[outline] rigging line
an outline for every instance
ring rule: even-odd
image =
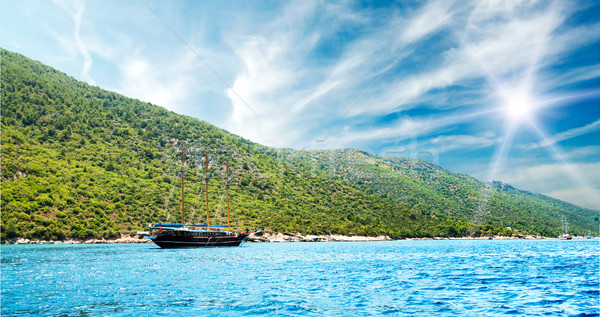
[[[215,223],[218,223],[219,218],[220,220],[220,215],[222,214],[223,210],[223,203],[225,194],[225,190],[219,190],[221,193],[221,195],[217,204],[216,203],[213,211],[213,215],[211,218],[215,219]],[[223,185],[223,186],[218,189],[224,189],[225,187],[225,185]]]
[[[198,209],[198,204],[201,199],[201,195],[203,194],[203,190],[201,186],[199,186],[200,188],[199,192],[196,199],[195,200],[194,204],[193,206],[195,210]]]
[[[222,214],[223,210],[223,203],[225,194],[224,190],[221,195],[215,211],[215,217],[216,217]]]
[[[339,118],[343,118],[354,106],[360,102],[363,98],[390,70],[396,66],[396,65],[417,43],[429,33],[431,29],[439,23],[446,15],[458,2],[458,0],[455,0],[451,6],[447,9],[415,40],[409,44],[390,66],[383,71],[371,85],[369,85],[365,91],[353,102],[350,106]]]
[[[242,98],[224,78],[202,58],[198,52],[186,41],[182,38],[168,22],[161,16],[148,4],[146,0],[142,0],[147,7],[174,33],[176,37],[180,39],[208,68],[214,75],[234,93],[258,118],[260,115]]]

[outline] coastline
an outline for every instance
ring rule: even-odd
[[[259,232],[257,233],[251,233],[245,241],[249,243],[276,243],[299,242],[354,242],[393,241],[444,240],[488,240],[488,237],[444,237],[422,238],[391,239],[391,237],[382,235],[373,237],[371,236],[356,236],[330,235],[303,235],[299,233],[271,233]],[[37,239],[15,238],[2,241],[3,245],[43,244],[106,244],[149,243],[153,242],[148,239],[144,239],[136,235],[129,236],[123,235],[115,239],[71,239],[56,241],[41,240]],[[525,235],[515,235],[511,236],[498,236],[493,238],[494,240],[537,239],[555,239],[541,236]],[[585,239],[585,237],[575,237],[575,239]]]
[[[271,233],[260,232],[256,233],[251,233],[246,240],[248,242],[256,242],[260,243],[269,242],[340,242],[363,241],[389,241],[394,240],[387,236],[382,235],[374,237],[364,236],[354,236],[332,235],[302,235],[299,233],[291,233],[287,234],[279,233]]]
[[[332,235],[303,235],[299,233],[289,233],[285,234],[281,233],[266,233],[261,232],[257,233],[251,233],[246,240],[248,242],[255,242],[259,243],[272,242],[278,243],[285,242],[342,242],[365,241],[395,241],[428,240],[488,240],[488,236],[472,237],[444,237],[422,238],[414,238],[394,239],[388,236],[382,235],[373,237],[371,236],[354,236]],[[515,235],[511,236],[499,236],[492,238],[497,240],[512,239],[553,239],[548,237],[529,235]]]
[[[8,245],[15,244],[19,245],[24,244],[112,244],[117,243],[121,244],[132,243],[151,243],[151,241],[147,239],[140,238],[134,235],[134,236],[121,235],[119,238],[113,239],[72,239],[53,241],[55,240],[45,240],[35,239],[19,238],[7,239],[6,241],[2,241],[2,245]]]

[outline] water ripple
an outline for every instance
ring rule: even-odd
[[[58,245],[2,246],[1,314],[9,316],[31,315],[82,316],[148,316],[174,314],[201,315],[329,316],[334,315],[451,316],[530,315],[599,316],[600,260],[598,242],[593,240],[562,241],[558,240],[485,240],[481,241],[416,241],[332,243],[245,244],[237,248],[163,250],[150,245]]]

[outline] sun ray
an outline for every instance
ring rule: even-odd
[[[564,168],[568,171],[568,175],[571,179],[574,182],[581,188],[593,188],[593,185],[588,182],[579,169],[573,164],[568,160],[556,144],[551,142],[550,140],[535,121],[529,119],[528,121],[529,123],[539,135],[542,140],[547,144],[547,148],[551,150],[550,152],[554,154],[559,160],[562,164]],[[600,207],[600,198],[592,195],[587,197],[596,206]]]
[[[509,148],[510,143],[512,140],[514,126],[514,122],[509,122],[504,138],[501,144],[497,145],[494,155],[493,164],[490,165],[490,172],[488,175],[487,180],[491,182],[498,176],[499,172],[503,166],[507,155],[507,148]],[[477,212],[473,214],[474,220],[481,220],[480,218],[482,217],[486,210],[487,203],[492,193],[492,189],[491,185],[489,186],[483,186],[481,190],[481,200],[480,200]]]
[[[494,162],[491,167],[491,171],[488,177],[490,181],[494,180],[499,174],[499,172],[503,166],[507,156],[507,149],[512,141],[513,131],[515,126],[514,122],[510,122],[507,129],[503,142],[502,142],[494,155]]]
[[[534,70],[537,63],[537,61],[541,53],[542,49],[542,44],[539,44],[531,64],[527,72],[527,74],[523,84],[523,86],[527,88],[530,86],[531,80],[534,74]],[[540,42],[542,41],[541,39]]]
[[[471,57],[481,68],[488,81],[495,89],[496,97],[500,99],[499,107],[490,111],[477,112],[460,116],[464,119],[476,118],[482,115],[493,115],[499,112],[504,114],[507,125],[504,137],[500,145],[498,144],[490,162],[489,171],[487,180],[491,181],[500,178],[509,155],[517,128],[522,125],[531,125],[545,142],[549,144],[556,156],[569,171],[570,177],[580,186],[591,188],[576,167],[569,163],[559,149],[551,144],[546,136],[535,122],[536,112],[556,103],[573,101],[579,98],[585,98],[596,94],[600,94],[600,90],[572,95],[564,95],[553,98],[540,98],[532,93],[535,84],[536,70],[540,61],[543,57],[548,31],[545,27],[535,44],[535,49],[527,66],[522,73],[522,81],[515,86],[510,86],[507,82],[502,82],[480,58],[476,53],[470,53]],[[483,186],[478,212],[473,215],[474,220],[480,220],[486,210],[486,206],[493,191],[493,186]],[[596,205],[600,206],[599,202],[593,201]]]
[[[457,32],[454,33],[459,42],[461,46],[467,48],[466,51],[470,58],[474,60],[484,71],[489,82],[493,83],[497,88],[497,89],[501,91],[505,91],[505,89],[501,82],[495,75],[479,57],[479,56],[470,50],[468,44],[467,40],[465,39],[465,35]]]
[[[582,188],[593,188],[576,165],[570,163],[557,145],[555,146],[536,120],[539,114],[545,109],[552,107],[574,105],[581,99],[589,99],[600,95],[600,89],[558,95],[540,94],[540,89],[544,89],[544,85],[539,85],[538,70],[545,66],[543,62],[549,47],[551,34],[556,26],[549,20],[543,20],[539,26],[537,34],[524,49],[529,51],[529,56],[525,56],[527,59],[520,69],[513,69],[509,66],[503,69],[492,68],[484,59],[485,55],[479,51],[476,45],[470,45],[467,40],[465,32],[456,32],[456,36],[464,50],[473,62],[480,67],[482,76],[493,91],[489,96],[492,102],[481,106],[484,109],[491,106],[491,110],[449,116],[444,119],[454,122],[467,121],[489,116],[491,122],[496,123],[499,119],[504,120],[504,139],[498,142],[495,146],[494,152],[489,161],[486,181],[499,180],[503,179],[504,170],[510,159],[509,153],[518,141],[517,132],[524,128],[531,127],[533,138],[538,137],[549,145],[547,150],[552,152],[554,158],[564,167],[574,183]],[[474,220],[482,217],[489,199],[493,193],[492,186],[483,186],[478,213],[473,214]],[[555,4],[547,8],[551,14],[558,14]],[[600,208],[600,197],[589,197],[596,200],[592,202]]]
[[[583,93],[567,95],[563,95],[538,101],[533,104],[535,105],[546,106],[552,104],[556,104],[562,101],[572,101],[576,100],[580,98],[598,96],[600,96],[600,89],[596,89],[598,90],[595,90]]]
[[[535,68],[542,53],[545,46],[545,40],[548,33],[547,27],[545,28],[541,36],[537,39],[536,51],[533,57],[530,65],[528,70],[527,70],[525,78],[523,84],[523,88],[529,90],[530,86],[531,88],[532,77],[534,77],[535,72]]]

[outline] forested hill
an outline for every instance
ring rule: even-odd
[[[209,192],[211,224],[225,224],[225,164],[230,166],[232,222],[239,227],[265,227],[267,231],[318,234],[370,235],[384,234],[395,238],[418,237],[487,235],[490,229],[502,234],[528,233],[555,236],[560,232],[560,214],[568,216],[572,233],[583,233],[592,228],[598,228],[598,212],[582,208],[540,195],[524,192],[502,183],[484,184],[470,177],[453,173],[427,162],[402,158],[386,158],[355,150],[323,151],[310,152],[268,148],[251,142],[197,119],[176,114],[158,106],[136,100],[80,82],[56,70],[18,54],[2,50],[0,70],[1,86],[1,239],[20,237],[57,240],[66,239],[111,238],[145,229],[149,222],[178,222],[181,218],[181,150],[183,146],[185,162],[185,205],[187,222],[205,222],[204,183],[204,155],[209,157]]]

